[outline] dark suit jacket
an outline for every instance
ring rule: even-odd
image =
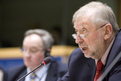
[[[73,51],[69,58],[68,64],[69,70],[63,77],[58,79],[58,81],[93,81],[94,77],[94,75],[93,75],[95,72],[96,64],[95,66],[95,61],[93,59],[89,58],[85,58],[84,54],[81,52],[80,48],[77,48],[77,49]],[[89,78],[86,78],[87,77]]]
[[[62,62],[59,62],[54,59],[53,62],[52,60],[48,71],[48,72],[47,76],[46,81],[57,81],[58,77],[62,77],[67,71],[67,66],[66,65],[61,63]],[[26,71],[26,67],[24,65],[22,66],[10,69],[7,71],[7,81],[16,81],[27,73]],[[25,78],[21,80],[22,81],[24,81]]]
[[[74,50],[70,56],[69,58],[68,65],[69,69],[67,73],[61,78],[60,78],[56,81],[94,81],[94,80],[96,69],[95,61],[93,59],[89,58],[85,58],[84,55],[79,48],[75,50]],[[110,64],[118,54],[121,50],[121,32],[119,32],[116,36],[115,40],[112,47],[110,51],[105,65],[103,69],[104,72]],[[103,80],[104,81],[121,81],[121,58],[120,58],[113,68],[111,70],[106,76]]]

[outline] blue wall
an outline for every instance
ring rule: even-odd
[[[23,59],[21,58],[15,58],[13,59],[0,59],[0,65],[5,71],[9,68],[18,66],[24,64]]]
[[[17,66],[25,64],[24,63],[22,58],[13,58],[9,59],[0,59],[0,65],[6,72],[8,68],[16,67]],[[56,57],[56,60],[61,61],[61,57]]]

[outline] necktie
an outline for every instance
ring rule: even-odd
[[[97,63],[96,73],[95,76],[94,81],[98,81],[96,80],[101,76],[102,72],[103,65],[100,59]]]
[[[31,81],[35,81],[35,78],[38,77],[34,74],[36,73],[32,73],[30,77]]]

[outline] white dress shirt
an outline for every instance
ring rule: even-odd
[[[42,66],[42,67],[35,72],[35,73],[37,77],[36,76],[35,81],[45,81],[47,76],[47,72],[50,65],[51,64],[49,64]],[[30,73],[25,79],[25,81],[31,81],[30,77],[31,75]],[[28,69],[27,67],[27,73],[31,72],[30,71],[29,67]]]

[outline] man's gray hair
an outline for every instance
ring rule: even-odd
[[[25,32],[25,37],[32,34],[36,34],[40,36],[43,42],[43,47],[42,45],[43,50],[47,51],[45,50],[50,49],[51,49],[52,46],[54,42],[54,40],[52,36],[48,31],[41,29],[31,29]]]
[[[116,18],[111,8],[105,4],[102,3],[97,1],[93,1],[85,5],[76,11],[74,15],[73,14],[73,18],[72,22],[74,23],[76,19],[80,18],[78,17],[88,16],[86,17],[90,16],[91,18],[91,20],[94,26],[97,27],[98,27],[107,23],[110,23],[112,25],[113,31],[113,32],[117,33],[115,32],[118,32],[119,29]]]

